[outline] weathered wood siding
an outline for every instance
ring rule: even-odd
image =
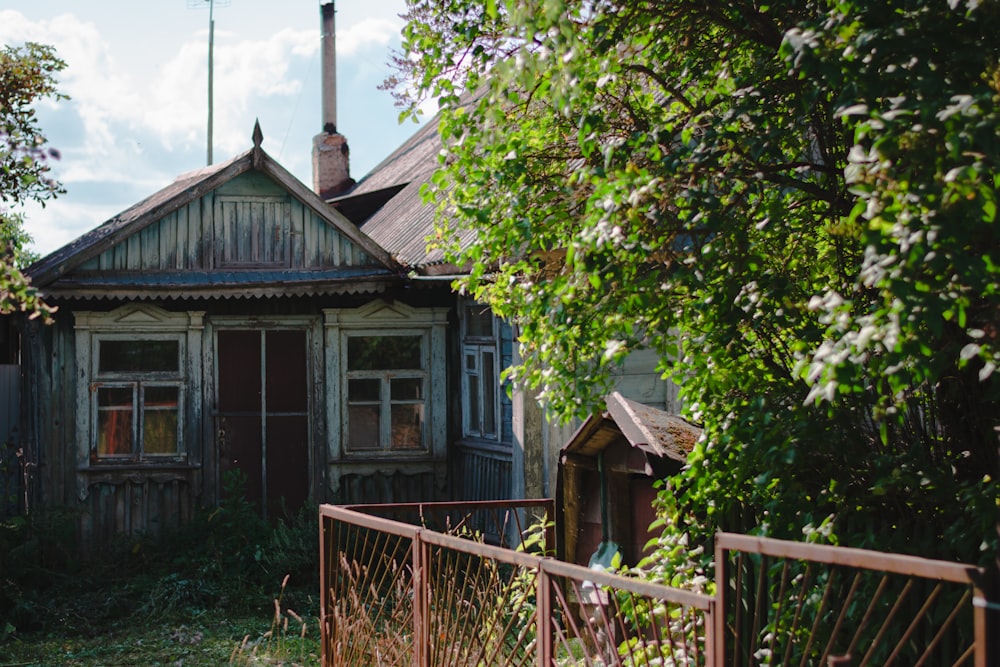
[[[488,500],[503,500],[511,498],[511,478],[512,464],[511,447],[499,444],[461,442],[456,445],[453,466],[453,492],[456,499],[475,501]]]
[[[131,475],[97,482],[90,485],[87,496],[81,507],[79,526],[85,550],[91,550],[101,545],[111,544],[123,537],[146,536],[156,538],[168,533],[189,521],[192,515],[192,491],[190,481],[182,476],[148,475]]]
[[[23,480],[21,462],[18,456],[19,436],[17,429],[19,422],[20,370],[18,365],[0,365],[0,520],[16,514],[21,508],[23,493]]]
[[[663,379],[661,373],[656,370],[660,357],[654,349],[641,349],[633,352],[628,356],[614,378],[614,388],[626,398],[660,409],[675,413],[680,411],[676,386],[673,382]]]
[[[409,473],[401,471],[391,472],[372,472],[360,474],[347,474],[341,477],[338,496],[331,501],[340,504],[355,504],[421,502],[444,500],[433,472],[417,473]]]
[[[262,268],[314,269],[347,266],[366,266],[376,264],[364,251],[265,175],[252,172],[240,176],[205,196],[178,209],[80,266],[81,271],[116,271],[231,270]]]
[[[27,405],[20,428],[22,439],[25,445],[25,458],[33,467],[30,480],[29,502],[34,505],[71,507],[78,501],[77,486],[75,376],[75,342],[72,313],[61,309],[55,316],[54,324],[47,326],[36,320],[24,320],[22,336],[22,364],[24,373],[21,398]]]
[[[19,399],[20,369],[18,365],[1,364],[0,369],[0,442],[10,442],[19,422]]]

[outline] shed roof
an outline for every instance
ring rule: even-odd
[[[607,411],[602,416],[590,416],[562,448],[562,453],[589,456],[595,456],[622,436],[634,447],[648,455],[684,462],[700,436],[702,430],[680,417],[626,398],[617,392],[612,392],[606,399]]]

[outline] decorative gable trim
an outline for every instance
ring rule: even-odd
[[[372,301],[357,309],[324,309],[325,319],[328,325],[334,325],[376,328],[380,326],[399,327],[421,327],[447,324],[448,308],[415,308],[403,302],[380,300]]]
[[[75,329],[80,330],[98,327],[130,332],[169,331],[179,331],[202,326],[203,311],[170,312],[151,304],[132,303],[109,312],[83,311],[75,312]]]

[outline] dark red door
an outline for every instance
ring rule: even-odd
[[[246,495],[271,517],[297,511],[304,503],[309,493],[308,454],[309,436],[306,332],[301,330],[226,330],[218,331],[218,439],[220,471],[224,480],[228,471],[241,470],[246,477]]]

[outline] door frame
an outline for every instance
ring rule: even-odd
[[[223,330],[288,330],[304,331],[306,336],[307,428],[307,478],[309,482],[309,496],[319,503],[325,500],[322,493],[325,462],[326,425],[324,415],[325,395],[323,377],[324,370],[321,319],[316,315],[234,316],[226,315],[206,317],[204,352],[205,384],[203,395],[204,408],[203,437],[205,458],[204,497],[208,505],[217,506],[221,498],[222,487],[220,455],[217,438],[219,413],[218,408],[219,370],[217,361],[218,347],[218,331]]]

